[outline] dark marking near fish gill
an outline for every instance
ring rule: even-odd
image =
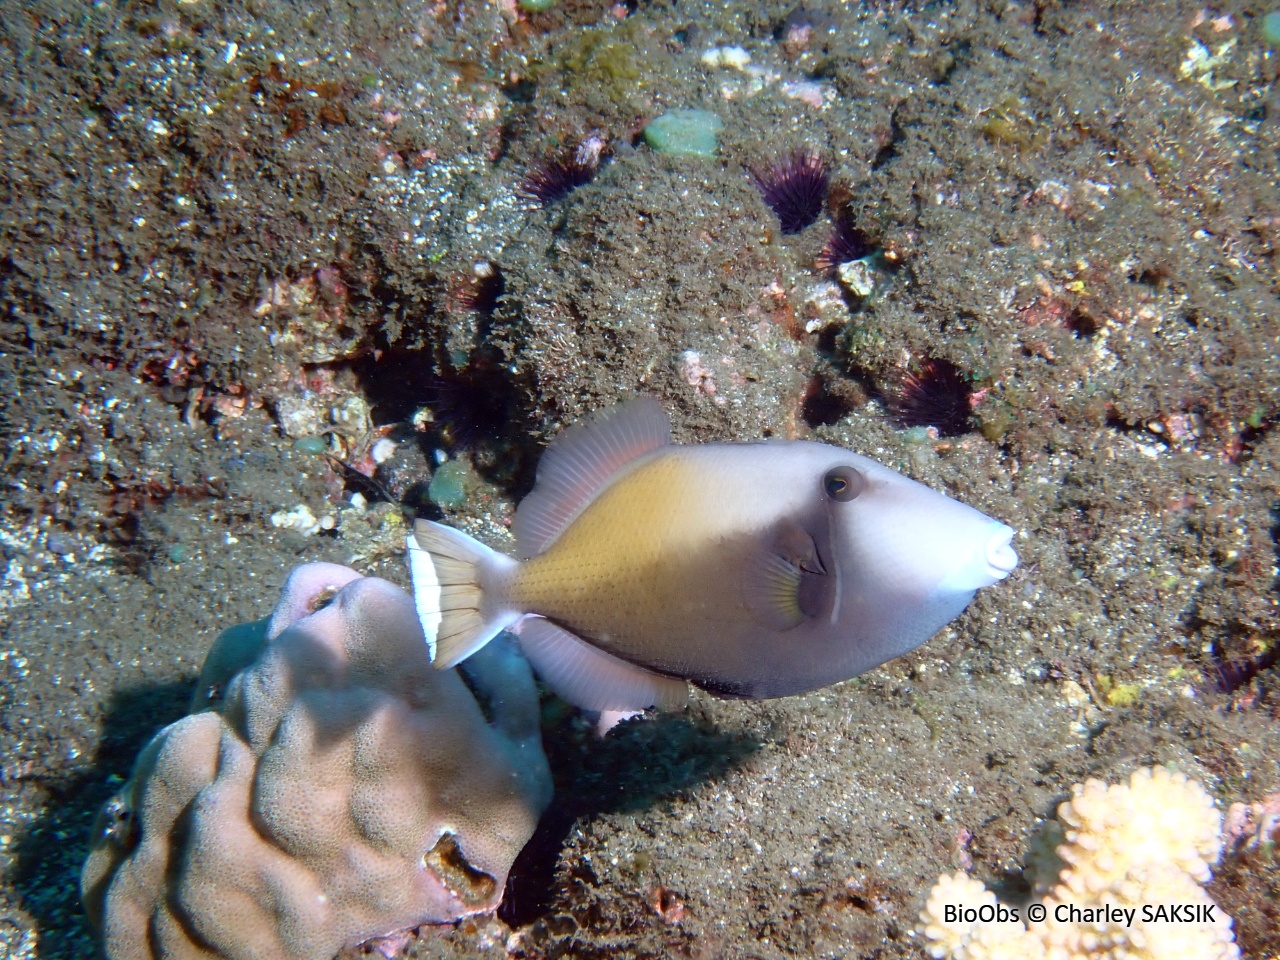
[[[696,686],[718,697],[729,699],[741,699],[745,700],[756,699],[752,685],[746,682],[736,683],[711,679],[706,677],[691,677],[690,679]]]

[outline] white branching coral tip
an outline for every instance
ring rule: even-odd
[[[1017,922],[996,920],[998,905],[996,896],[977,880],[959,872],[949,875],[944,873],[932,890],[926,908],[920,917],[927,925],[924,932],[930,942],[927,948],[931,956],[939,959],[951,956],[992,958],[1017,956],[1016,949],[1025,937],[1026,930]],[[967,911],[994,918],[989,922],[979,923],[965,922],[961,919]],[[955,912],[949,915],[948,906],[955,908]]]
[[[1138,769],[1125,785],[1109,786],[1095,779],[1073,788],[1073,798],[1059,806],[1058,817],[1066,828],[1066,842],[1058,851],[1062,860],[1079,869],[1066,871],[1084,887],[1096,892],[1111,890],[1125,878],[1173,868],[1194,878],[1199,883],[1207,882],[1221,851],[1220,835],[1222,819],[1205,789],[1179,772],[1159,767]]]
[[[1057,810],[1066,840],[1056,849],[1063,868],[1057,877],[1038,877],[1037,888],[1049,892],[1039,904],[1046,913],[1032,920],[1029,908],[1004,906],[980,882],[961,873],[940,876],[920,916],[929,954],[938,960],[1171,960],[1239,960],[1230,920],[1202,888],[1221,853],[1221,815],[1203,787],[1180,773],[1163,768],[1142,768],[1125,784],[1109,785],[1094,779],[1073,788],[1073,796]],[[1177,905],[1182,914],[1173,919],[1155,909]]]

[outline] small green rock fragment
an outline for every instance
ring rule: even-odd
[[[452,460],[439,466],[428,485],[428,498],[441,509],[458,509],[466,503],[470,474],[467,466],[463,461]]]
[[[723,129],[724,123],[717,115],[709,111],[694,109],[675,109],[653,120],[645,127],[644,134],[645,142],[656,151],[677,155],[711,157],[715,155],[718,145],[718,133]]]
[[[293,442],[293,447],[297,452],[315,455],[325,454],[328,450],[328,443],[323,437],[317,436],[300,437]]]
[[[1269,44],[1280,47],[1280,10],[1273,10],[1265,15],[1262,19],[1261,33],[1263,40]]]
[[[518,0],[517,6],[522,12],[535,13],[545,12],[555,7],[555,0]]]

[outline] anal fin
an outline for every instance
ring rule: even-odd
[[[603,711],[632,711],[654,706],[664,709],[676,709],[685,705],[688,689],[685,681],[655,673],[622,660],[598,649],[546,618],[528,615],[513,630],[519,635],[521,648],[539,676],[563,699],[583,709]]]

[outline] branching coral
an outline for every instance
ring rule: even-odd
[[[163,729],[139,756],[132,778],[104,810],[81,881],[85,906],[111,960],[143,958],[328,958],[348,946],[420,925],[492,910],[500,900],[508,871],[550,798],[551,782],[540,740],[537,694],[527,665],[510,645],[468,662],[469,676],[491,719],[456,672],[432,668],[411,597],[393,584],[326,563],[295,570],[271,619],[225,631],[209,655],[189,716]]]
[[[1091,960],[1234,960],[1239,957],[1229,919],[1202,888],[1221,852],[1221,816],[1204,788],[1183,775],[1160,767],[1139,769],[1126,784],[1109,786],[1095,779],[1073,788],[1073,797],[1058,807],[1064,841],[1057,849],[1057,860],[1036,885],[1044,899],[1025,908],[1002,905],[980,882],[961,873],[940,877],[921,915],[931,957],[958,960],[1040,960]]]

